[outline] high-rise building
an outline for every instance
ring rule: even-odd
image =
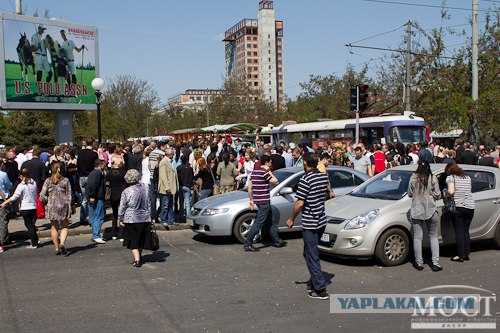
[[[263,0],[259,2],[258,19],[244,19],[226,31],[224,40],[225,44],[226,76],[232,75],[241,79],[250,87],[257,90],[260,89],[267,100],[271,101],[281,109],[283,108],[284,99],[283,58],[283,21],[275,21],[275,14],[273,1],[269,0]]]

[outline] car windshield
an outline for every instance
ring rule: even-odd
[[[282,170],[278,170],[274,172],[273,171],[274,176],[278,179],[278,184],[282,183],[284,181],[291,176],[296,174],[296,172],[288,170],[289,171]],[[275,187],[277,185],[271,185],[270,188],[271,189]],[[245,189],[242,189],[242,191],[247,191],[246,187]]]
[[[349,194],[358,197],[378,199],[389,200],[398,200],[404,197],[407,192],[409,184],[409,180],[412,174],[412,171],[389,170],[374,177],[361,185]]]

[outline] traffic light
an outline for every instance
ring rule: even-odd
[[[356,111],[358,108],[358,86],[356,85],[350,85],[350,110],[352,111]]]
[[[359,84],[358,87],[359,107],[358,111],[363,111],[367,109],[368,105],[367,99],[368,97],[368,90],[369,86],[365,84]]]

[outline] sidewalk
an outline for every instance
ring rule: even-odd
[[[29,239],[26,227],[25,226],[22,217],[18,217],[14,219],[10,219],[8,227],[11,240],[27,240]],[[79,221],[80,213],[80,207],[77,207],[76,214],[71,217],[68,233],[68,237],[92,234],[92,229],[90,225],[80,225]],[[39,238],[50,238],[51,227],[49,219],[41,219],[36,222]],[[106,211],[105,221],[101,229],[101,233],[103,233],[105,239],[110,239],[112,226],[111,217],[111,208],[107,208]],[[185,223],[182,224],[171,226],[169,231],[189,229],[189,226]],[[160,225],[156,223],[156,231],[158,232],[167,231]]]

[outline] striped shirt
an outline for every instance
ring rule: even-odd
[[[269,187],[269,183],[272,178],[268,171],[261,168],[257,169],[254,169],[250,177],[252,185],[252,192],[253,200],[255,204],[266,204],[270,202]]]
[[[150,178],[152,181],[153,177],[153,171],[158,164],[158,158],[160,155],[165,156],[165,152],[160,149],[157,148],[150,153],[149,158],[149,168],[151,172]]]
[[[316,169],[311,169],[304,174],[300,179],[296,196],[297,200],[303,200],[304,204],[302,210],[302,229],[318,229],[324,227],[326,224],[325,207],[324,203],[327,194],[328,178],[327,174],[321,172]]]
[[[453,183],[453,181],[455,185],[455,189],[454,198],[456,207],[460,207],[470,209],[475,209],[475,204],[471,191],[472,187],[471,183],[471,179],[469,176],[465,176],[464,178],[451,175],[446,178],[446,183]]]

